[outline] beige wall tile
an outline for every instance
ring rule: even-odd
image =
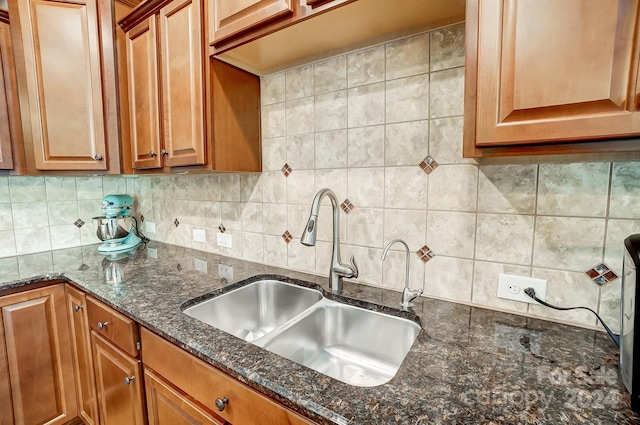
[[[52,249],[60,249],[81,246],[81,241],[80,230],[74,225],[62,225],[60,226],[52,226],[49,228],[50,232],[51,246]]]
[[[247,173],[240,175],[240,200],[243,202],[262,202],[263,200],[262,180],[260,178],[260,174],[256,173]]]
[[[609,219],[607,223],[605,247],[605,257],[604,262],[620,276],[622,272],[624,251],[624,240],[631,235],[640,233],[640,220],[631,220]]]
[[[287,218],[286,229],[295,237],[301,237],[303,230],[306,226],[309,216],[309,207],[302,205],[288,205],[287,212]],[[331,220],[331,215],[319,217],[319,222],[322,221],[326,222]]]
[[[261,116],[262,138],[273,138],[286,135],[285,102],[268,105],[261,107]]]
[[[464,259],[436,256],[425,265],[425,286],[424,295],[429,296],[467,303],[471,301],[471,289],[473,269],[473,261]]]
[[[9,185],[11,202],[33,202],[46,201],[45,183],[43,177],[9,177]]]
[[[477,261],[474,264],[474,273],[472,303],[491,308],[516,312],[521,313],[526,313],[528,308],[526,303],[502,299],[497,297],[499,275],[503,273],[506,274],[529,277],[531,272],[529,267],[489,262]]]
[[[104,197],[103,188],[103,179],[99,177],[79,177],[76,179],[77,199],[80,200],[100,200]]]
[[[335,194],[340,204],[347,198],[347,168],[337,168],[339,169],[315,170],[315,186],[314,195],[322,189],[327,188],[331,189]],[[306,200],[306,202],[310,207],[313,198]],[[329,201],[325,199],[322,205],[330,205]]]
[[[295,171],[286,178],[287,190],[287,202],[290,204],[299,204],[310,205],[315,195],[315,172],[312,170],[301,170],[299,171]]]
[[[50,202],[48,204],[48,221],[50,226],[61,225],[67,225],[72,224],[79,218],[77,201],[71,200],[70,201]],[[0,224],[1,222],[1,213],[2,207],[0,204]],[[90,226],[95,223],[89,223]]]
[[[286,203],[286,179],[282,172],[277,171],[262,172],[263,191],[264,190],[263,198],[264,202],[271,203]]]
[[[281,236],[287,228],[287,204],[271,204],[265,203],[263,206],[263,230],[265,234]]]
[[[573,164],[540,164],[539,169],[539,180],[537,214],[551,215],[572,216],[601,217],[606,216],[610,163],[575,163]]]
[[[386,125],[385,132],[384,157],[384,165],[389,166],[403,166],[419,164],[429,153],[429,122],[425,120],[390,124]]]
[[[217,229],[221,222],[221,203],[218,201],[205,201],[203,206],[204,210],[204,226],[212,228]]]
[[[450,117],[448,118],[434,119],[430,120],[429,133],[429,154],[436,159],[438,163],[443,164],[468,163],[475,163],[475,160],[462,158],[463,124],[463,117]]]
[[[314,131],[314,97],[308,97],[289,101],[286,102],[285,110],[286,122],[286,134],[291,135],[307,133],[310,133]]]
[[[347,127],[347,94],[346,90],[341,90],[315,96],[315,131],[324,131],[345,128]]]
[[[16,255],[16,242],[15,235],[13,229],[8,231],[0,231],[0,239],[3,243],[0,243],[0,257],[7,257],[11,256]]]
[[[264,248],[263,235],[260,233],[241,232],[242,246],[242,258],[249,260],[247,261],[263,262],[264,258]]]
[[[347,167],[347,130],[336,130],[332,131],[315,133],[315,169],[340,168]]]
[[[419,35],[391,42],[386,45],[386,78],[391,79],[400,78],[429,72],[429,34],[425,33]]]
[[[546,279],[548,283],[546,295],[546,301],[551,304],[562,307],[585,306],[597,311],[598,305],[598,288],[585,273],[575,273],[564,271],[536,268],[532,269],[532,277],[542,279]],[[584,310],[558,311],[544,306],[531,304],[529,306],[529,313],[537,316],[586,325],[593,326],[595,325],[596,318],[591,312]]]
[[[396,210],[386,209],[384,212],[384,245],[395,239],[403,239],[408,245],[413,254],[418,251],[421,247],[425,245],[425,239],[427,224],[427,215],[424,210]],[[395,244],[390,248],[393,250],[404,250],[403,244]]]
[[[354,87],[383,81],[385,76],[385,59],[384,61],[385,50],[384,45],[379,45],[347,55],[347,73],[348,87]]]
[[[469,165],[461,164],[459,165],[442,165],[437,168],[429,175],[428,194],[428,208],[438,210],[465,211],[476,211],[477,191],[478,167],[474,165]]]
[[[314,133],[304,134],[286,137],[287,145],[287,160],[286,162],[295,172],[299,170],[314,170],[314,153],[315,149],[314,144]]]
[[[348,127],[361,127],[365,126],[383,124],[385,119],[385,83],[377,83],[348,89]]]
[[[38,227],[45,227],[49,226],[47,204],[46,202],[27,202],[25,203],[13,203],[12,205],[13,225],[14,229],[24,229]]]
[[[465,62],[464,55],[464,47],[465,27],[464,23],[448,26],[431,32],[431,72],[454,67],[463,66]]]
[[[282,102],[285,100],[285,72],[280,72],[282,73],[272,74],[261,78],[261,91],[260,96],[262,105],[267,105]]]
[[[49,202],[56,201],[71,201],[76,199],[76,179],[73,177],[45,177],[46,197]],[[120,181],[121,177],[115,177],[116,180]],[[117,192],[121,194],[125,192]]]
[[[0,231],[13,230],[13,223],[12,204],[0,204]]]
[[[385,200],[383,189],[384,185],[385,172],[383,167],[376,167],[374,168],[350,168],[348,171],[348,198],[355,208],[370,207],[383,207]],[[339,199],[339,203],[344,200]]]
[[[383,232],[384,228],[384,210],[375,208],[356,208],[348,214],[347,223],[347,244],[354,245],[372,247],[382,249],[384,242]]]
[[[439,118],[464,115],[464,68],[460,67],[447,70],[434,72],[430,74],[430,104],[429,109],[431,118]]]
[[[314,94],[314,75],[313,64],[298,67],[285,72],[285,95],[287,100],[297,99],[310,96]]]
[[[287,154],[287,143],[285,137],[278,137],[276,138],[263,139],[262,144],[262,155],[263,159],[262,161],[263,171],[276,170],[280,170],[286,162]]]
[[[348,142],[347,146],[348,158],[348,167],[366,167],[383,166],[385,154],[384,132],[385,130],[383,125],[357,128],[352,128],[348,130]]]
[[[348,258],[353,256],[358,265],[359,271],[358,277],[356,281],[380,286],[382,283],[382,261],[381,259],[382,249],[376,249],[359,246],[347,245],[347,256],[341,261],[348,263]]]
[[[261,233],[263,230],[263,203],[241,203],[241,227],[244,232],[248,232]],[[262,240],[260,240],[260,244],[262,247]]]
[[[315,88],[315,93],[317,94],[344,89],[347,87],[346,66],[346,57],[343,55],[321,61],[314,64]]]
[[[584,272],[602,261],[604,242],[605,219],[554,217],[536,217],[535,245],[533,263],[537,267],[560,269],[569,271]]]
[[[534,232],[534,217],[525,215],[489,214],[478,213],[477,218],[476,251],[475,259],[503,263],[527,265],[531,264],[531,255]]]
[[[411,167],[387,167],[384,172],[384,206],[388,208],[398,208],[425,209],[427,198],[427,190],[428,176],[416,165]]]
[[[221,200],[225,201],[240,202],[240,179],[238,174],[223,174],[219,176],[219,180],[221,192]]]
[[[11,201],[10,193],[9,188],[9,181],[8,177],[6,177],[0,176],[0,203],[10,203]]]
[[[120,194],[135,193],[138,191],[127,191],[127,181],[133,180],[115,176],[113,177],[103,177],[103,192],[105,196],[111,194]],[[47,196],[49,201],[55,200],[50,196],[49,182],[49,178],[47,178]],[[68,190],[75,187],[75,182],[73,182],[73,186],[69,185]],[[61,197],[55,197],[59,199]],[[73,198],[67,198],[70,199],[75,199]]]
[[[535,213],[536,199],[537,171],[537,164],[525,164],[523,165],[496,165],[480,166],[479,171],[478,200],[478,211],[485,212],[531,214]]]
[[[640,218],[640,209],[636,206],[640,205],[640,162],[627,162],[625,163],[614,163],[612,177],[610,207],[610,217],[617,218]]]
[[[472,213],[429,211],[427,215],[427,245],[438,255],[466,258],[474,258],[476,223],[476,214]]]
[[[387,81],[386,86],[386,100],[385,107],[387,123],[420,120],[429,118],[429,99],[430,87],[428,74],[424,74],[395,80]]]
[[[288,245],[288,264],[287,262],[288,267],[298,270],[310,272],[315,272],[315,247],[302,245],[299,238],[293,238]]]
[[[48,227],[33,227],[31,228],[15,229],[15,238],[16,254],[20,255],[50,250],[51,246],[50,232]]]
[[[287,243],[283,240],[281,236],[263,234],[263,245],[264,263],[278,267],[287,267]]]

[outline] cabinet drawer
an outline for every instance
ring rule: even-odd
[[[314,423],[279,405],[275,402],[234,379],[142,327],[141,333],[143,352],[143,364],[153,370],[194,399],[232,424],[254,425],[308,425]],[[223,399],[227,397],[228,401],[223,411],[217,411],[215,402],[217,398]]]
[[[92,298],[87,297],[87,311],[91,329],[113,343],[128,354],[134,357],[138,356],[137,342],[139,341],[136,323],[132,320],[102,303]]]

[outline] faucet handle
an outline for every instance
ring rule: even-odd
[[[353,254],[350,259],[351,266],[353,270],[353,278],[357,278],[359,273],[358,267],[354,257]]]

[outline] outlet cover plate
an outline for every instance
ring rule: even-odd
[[[149,221],[145,221],[145,228],[146,232],[151,233],[156,233],[156,226],[154,222]]]
[[[217,246],[231,249],[232,247],[232,238],[231,234],[227,233],[218,233],[217,236]]]
[[[206,243],[206,236],[205,231],[204,229],[200,229],[194,228],[193,231],[193,241],[195,242],[202,243]]]
[[[506,274],[500,274],[499,279],[497,296],[500,298],[534,304],[539,304],[524,293],[524,289],[531,287],[535,290],[536,296],[545,302],[546,298],[547,280]]]

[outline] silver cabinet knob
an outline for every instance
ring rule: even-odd
[[[227,397],[221,398],[223,399],[217,398],[215,401],[215,403],[217,410],[222,411],[224,410],[229,401]]]
[[[84,306],[82,305],[74,305],[73,309],[75,313],[76,312],[77,312],[84,308]]]
[[[164,156],[168,156],[169,154],[169,152],[164,149],[161,150],[161,155]]]
[[[110,322],[106,321],[104,322],[98,322],[97,327],[100,330],[104,330],[102,329],[106,328],[109,323]]]
[[[154,152],[153,150],[149,152],[149,156],[153,157],[157,156],[156,152]]]
[[[95,154],[97,155],[94,155],[93,159],[97,161],[100,161],[104,158],[99,154]]]
[[[135,376],[133,375],[130,377],[125,377],[124,380],[124,384],[126,385],[130,385],[131,383],[135,378]]]

